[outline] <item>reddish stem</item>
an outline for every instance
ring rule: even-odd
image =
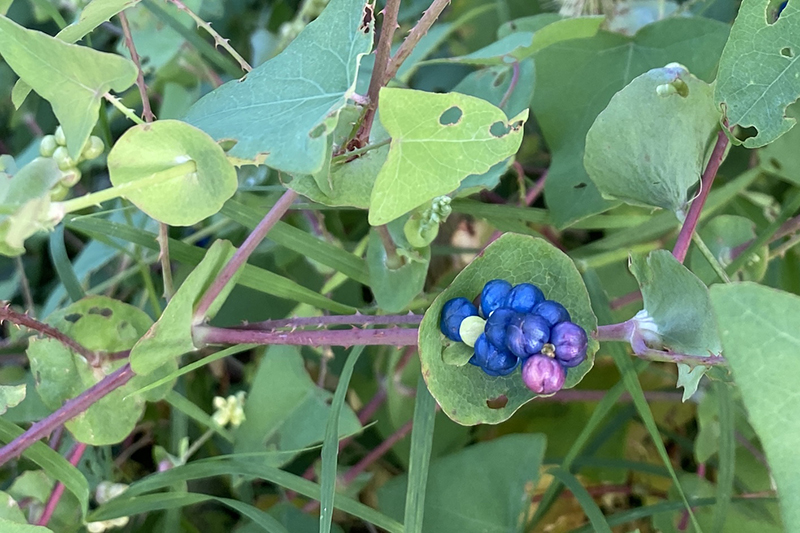
[[[298,196],[294,190],[287,190],[248,236],[244,242],[237,250],[219,274],[212,284],[206,291],[198,304],[194,314],[195,322],[199,322],[205,319],[209,309],[216,298],[222,291],[238,270],[244,265],[251,254],[261,242],[269,231],[282,217]]]
[[[404,315],[364,315],[360,314],[352,315],[340,315],[316,317],[304,317],[270,320],[245,324],[230,329],[247,330],[256,330],[269,331],[281,328],[289,328],[293,330],[298,328],[315,327],[320,328],[333,325],[395,325],[399,324],[412,325],[419,325],[424,315],[408,314]]]
[[[642,300],[642,294],[640,290],[637,290],[617,298],[611,301],[609,305],[611,310],[616,310],[621,308],[627,305]]]
[[[703,207],[709,194],[718,170],[722,162],[729,140],[724,130],[719,130],[717,140],[706,168],[701,177],[700,184],[700,194],[692,203],[680,231],[673,250],[673,254],[678,261],[683,263],[687,253]]]
[[[40,526],[46,526],[51,518],[64,492],[65,488],[64,484],[59,481],[56,484],[46,504],[42,515],[36,523]],[[75,444],[69,455],[69,461],[72,466],[77,466],[83,454],[87,448],[87,444],[79,442]]]
[[[126,364],[110,374],[75,398],[69,400],[60,408],[45,418],[31,425],[29,429],[5,446],[0,449],[0,467],[11,459],[18,456],[28,448],[38,441],[51,433],[59,426],[83,412],[96,402],[118,388],[126,384],[134,375],[130,365]]]
[[[409,346],[417,344],[418,330],[405,328],[375,329],[325,330],[303,330],[288,332],[279,332],[252,330],[229,329],[198,325],[194,327],[193,332],[194,340],[197,346],[210,345],[258,344],[267,345],[298,345],[319,346],[323,345],[338,346],[371,345]]]
[[[141,62],[133,41],[129,23],[123,10],[118,15],[122,29],[126,46],[137,69],[137,78],[136,82],[143,106],[143,118],[148,124],[156,118],[152,110],[147,92],[147,88],[145,84],[143,71],[141,66]]]
[[[99,358],[97,353],[87,348],[64,334],[57,329],[41,322],[25,314],[13,310],[8,302],[4,305],[0,306],[0,323],[7,321],[17,325],[26,327],[37,332],[60,342],[68,348],[84,357],[90,365],[97,366],[99,362]]]
[[[519,80],[520,72],[520,66],[518,61],[514,61],[512,68],[512,77],[509,86],[504,95],[498,107],[502,109],[506,106],[513,92],[516,87]]]
[[[527,192],[525,200],[526,205],[530,206],[539,196],[542,192],[544,188],[548,172],[545,170],[538,179],[532,188]]]

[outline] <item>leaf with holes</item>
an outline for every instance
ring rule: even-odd
[[[111,353],[129,350],[147,330],[153,322],[144,312],[128,304],[102,296],[90,296],[52,314],[47,322],[90,350]],[[83,356],[72,351],[56,340],[49,338],[31,340],[27,353],[36,382],[36,389],[45,405],[56,410],[67,400],[75,397],[124,364],[124,359],[102,361],[98,366],[92,366]],[[143,412],[145,400],[159,400],[171,387],[170,383],[140,395],[128,396],[146,383],[141,379],[134,378],[125,385],[113,391],[92,405],[85,411],[65,424],[78,441],[97,446],[115,444],[122,441],[133,429]],[[175,361],[169,361],[156,371],[159,377],[175,370]]]
[[[800,96],[800,64],[798,60],[800,52],[800,9],[795,2],[788,2],[778,17],[777,6],[767,0],[743,0],[721,58],[715,96],[717,103],[723,106],[730,124],[755,128],[758,134],[745,140],[744,145],[749,148],[756,148],[770,143],[791,129],[797,120],[784,115],[786,108]]]
[[[216,138],[237,141],[229,153],[234,157],[249,161],[264,162],[270,167],[291,173],[312,175],[322,169],[327,149],[327,137],[336,127],[339,113],[354,90],[360,58],[372,49],[372,21],[363,23],[365,0],[331,0],[321,15],[309,25],[282,53],[253,70],[242,80],[230,81],[204,97],[189,110],[186,120]]]
[[[566,227],[588,216],[607,210],[615,204],[604,199],[586,173],[583,160],[587,132],[614,95],[636,77],[650,69],[661,67],[673,61],[686,66],[697,78],[709,82],[713,79],[718,59],[728,34],[729,26],[711,19],[674,17],[648,25],[631,37],[600,31],[594,37],[557,43],[536,53],[534,58],[537,72],[532,109],[552,154],[545,189],[545,197],[553,222],[559,227]]]
[[[26,29],[0,14],[0,54],[17,75],[52,105],[53,111],[63,128],[70,157],[76,161],[98,118],[102,95],[111,89],[119,93],[134,84],[137,73],[135,65],[130,61],[118,56],[67,43],[37,31]]]
[[[630,204],[665,208],[679,214],[684,212],[703,171],[709,150],[716,138],[721,115],[714,106],[712,87],[692,75],[681,65],[671,64],[661,68],[653,69],[635,79],[613,97],[608,105],[597,117],[586,137],[584,164],[587,173],[604,197],[622,200]]]
[[[238,183],[235,169],[217,143],[203,131],[177,120],[160,120],[151,124],[138,125],[131,128],[117,141],[108,156],[108,168],[111,181],[116,187],[125,186],[124,196],[150,216],[169,225],[189,226],[217,213],[225,202],[236,192]]]
[[[380,120],[392,139],[388,156],[375,182],[370,203],[369,221],[372,226],[388,223],[437,196],[453,192],[468,175],[485,173],[495,164],[515,154],[522,140],[522,127],[528,115],[527,109],[509,120],[503,111],[481,99],[456,93],[440,94],[397,88],[382,88],[380,95]]]
[[[217,240],[208,250],[204,258],[192,271],[174,295],[159,319],[138,341],[131,351],[130,363],[134,372],[143,376],[149,375],[168,361],[175,362],[181,355],[196,349],[192,334],[192,326],[194,322],[194,309],[199,300],[234,253],[235,249],[229,241]],[[213,318],[234,286],[242,268],[234,275],[214,301],[207,314],[209,319]],[[146,381],[149,383],[155,381],[152,377]]]
[[[800,428],[796,422],[796,414],[800,408],[800,396],[797,392],[797,378],[800,374],[800,335],[796,324],[800,313],[800,297],[750,282],[732,284],[721,284],[711,287],[711,299],[725,353],[749,415],[750,420],[763,445],[777,489],[785,531],[800,531],[800,464],[797,460],[797,450],[800,445]]]
[[[453,343],[443,336],[439,328],[440,316],[444,303],[456,297],[465,297],[472,301],[481,291],[485,283],[493,279],[504,279],[514,284],[526,282],[540,286],[546,298],[558,301],[567,308],[574,322],[580,325],[590,336],[597,326],[597,320],[592,311],[587,291],[579,272],[570,258],[544,240],[515,234],[507,233],[492,243],[454,279],[450,286],[439,295],[426,312],[419,330],[419,347],[423,374],[429,389],[447,415],[461,425],[473,425],[483,423],[496,424],[508,419],[519,407],[537,397],[523,383],[519,369],[504,377],[490,377],[474,365],[458,366],[448,364],[444,359],[444,352]],[[590,338],[586,361],[568,371],[564,388],[571,388],[578,384],[592,367],[598,343]]]

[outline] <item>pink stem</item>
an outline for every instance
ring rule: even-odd
[[[69,400],[60,408],[45,418],[31,425],[29,429],[5,446],[0,449],[0,466],[19,455],[35,443],[51,433],[54,429],[83,412],[96,402],[118,388],[126,384],[134,375],[130,365],[126,364],[110,374],[75,398]]]
[[[314,327],[319,328],[334,325],[394,325],[398,324],[417,325],[421,322],[423,315],[409,314],[403,315],[382,315],[378,316],[357,314],[314,317],[306,317],[270,320],[244,324],[230,329],[243,330],[254,330],[269,331],[281,328],[295,328]]]
[[[287,190],[254,229],[225,266],[209,288],[205,292],[196,309],[194,314],[196,322],[205,318],[209,309],[214,301],[238,270],[247,260],[269,231],[282,217],[297,197],[297,193],[292,190]]]
[[[691,204],[689,211],[680,231],[673,250],[673,254],[678,261],[682,263],[685,258],[692,240],[692,236],[699,221],[702,209],[709,194],[715,177],[724,157],[725,151],[729,142],[728,138],[725,131],[719,130],[717,140],[706,168],[701,177],[700,184],[700,194]]]
[[[547,172],[546,169],[538,179],[532,188],[528,191],[525,199],[526,205],[530,206],[538,197],[542,192],[544,188],[547,176]]]
[[[418,330],[405,328],[373,329],[327,330],[303,330],[288,332],[275,332],[267,331],[230,329],[205,326],[195,326],[193,332],[195,342],[198,346],[214,344],[223,345],[246,344],[278,345],[341,346],[370,345],[411,346],[417,344]]]
[[[37,525],[46,527],[56,508],[65,489],[64,484],[59,481],[56,484],[46,504],[42,515],[37,522]],[[72,466],[77,466],[83,454],[87,448],[87,445],[79,442],[72,449],[69,457],[69,461]]]

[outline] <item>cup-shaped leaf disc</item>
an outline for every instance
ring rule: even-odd
[[[218,212],[222,206],[237,190],[237,178],[235,169],[220,146],[206,133],[181,121],[173,120],[160,120],[153,123],[132,127],[117,141],[108,156],[108,167],[111,181],[116,187],[125,186],[124,196],[151,217],[170,225],[187,226],[194,224]],[[142,183],[142,187],[136,187],[137,180]]]
[[[589,336],[596,329],[597,323],[584,282],[571,259],[544,240],[515,234],[506,234],[491,244],[455,278],[451,285],[440,294],[426,312],[419,330],[419,347],[423,375],[431,393],[451,419],[462,425],[473,425],[481,423],[497,424],[507,419],[520,407],[537,396],[524,385],[519,369],[504,377],[491,377],[476,366],[447,364],[444,351],[453,343],[440,332],[439,325],[443,305],[452,298],[465,297],[472,301],[491,279],[503,279],[515,284],[526,282],[537,285],[544,293],[546,298],[560,302],[569,312],[573,321],[585,329]],[[590,338],[586,360],[578,366],[568,369],[564,388],[574,387],[592,367],[599,344]]]

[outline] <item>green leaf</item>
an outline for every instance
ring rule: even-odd
[[[489,170],[491,166],[516,153],[522,140],[522,127],[528,115],[526,110],[509,120],[502,111],[484,100],[456,93],[440,94],[397,88],[382,88],[380,95],[380,120],[392,139],[388,156],[375,182],[370,203],[369,223],[374,226],[387,223],[436,197],[452,192],[469,174],[481,174]]]
[[[174,295],[159,319],[135,345],[131,350],[130,363],[133,371],[145,377],[168,361],[173,361],[185,353],[195,350],[192,335],[194,316],[194,307],[236,251],[229,241],[217,240],[207,251],[204,258],[192,271]],[[214,301],[207,314],[209,318],[213,317],[222,305],[235,284],[240,269],[226,285]]]
[[[741,245],[748,243],[756,237],[756,225],[751,219],[734,215],[720,215],[712,219],[699,230],[699,234],[712,253],[724,268],[731,263],[734,249]],[[768,266],[769,247],[764,244],[732,278],[739,281],[760,281],[764,276]],[[693,246],[689,255],[689,264],[693,272],[706,284],[719,281],[717,275],[699,250]]]
[[[10,408],[12,408],[20,404],[24,399],[26,395],[26,387],[25,383],[20,385],[0,385],[0,415],[4,414]]]
[[[416,392],[408,475],[404,515],[404,525],[407,533],[421,533],[423,529],[423,521],[429,472],[429,465],[431,454],[436,416],[436,403],[427,389],[423,378],[419,375]]]
[[[773,13],[767,13],[771,4],[766,0],[744,0],[741,5],[720,61],[715,97],[718,104],[724,107],[730,124],[756,128],[758,134],[745,140],[744,145],[749,148],[756,148],[770,143],[791,129],[797,120],[784,116],[785,109],[800,96],[800,66],[797,61],[800,51],[797,36],[800,32],[800,10],[795,3],[787,4],[775,22]]]
[[[402,232],[402,224],[394,224],[390,224],[390,232],[398,248],[398,253],[403,256],[404,262],[400,267],[392,268],[386,264],[387,254],[382,242],[376,230],[372,228],[370,232],[366,256],[370,279],[370,286],[379,308],[387,312],[394,313],[404,310],[414,298],[422,291],[427,274],[430,260],[430,245],[420,250],[413,249],[407,242]]]
[[[263,355],[245,404],[245,420],[234,433],[236,453],[299,450],[323,440],[331,407],[327,403],[331,398],[331,393],[316,386],[309,376],[304,366],[303,359],[295,346],[272,346]],[[359,430],[361,426],[356,416],[349,407],[344,407],[339,420],[339,437],[346,436]],[[266,460],[264,464],[279,465],[291,460],[290,455]]]
[[[638,281],[642,296],[644,309],[654,325],[657,333],[667,347],[676,352],[699,356],[720,355],[722,349],[713,316],[708,288],[667,250],[656,250],[645,256],[632,256],[630,270]]]
[[[88,508],[89,494],[89,486],[87,480],[80,471],[55,451],[42,442],[36,442],[23,452],[22,456],[31,461],[43,469],[51,478],[60,480],[64,485],[78,500],[81,510],[81,516],[85,516]],[[0,442],[9,442],[23,433],[22,429],[0,416]]]
[[[800,361],[797,356],[800,346],[796,317],[800,316],[800,297],[750,282],[711,286],[711,299],[719,328],[725,355],[729,362],[735,381],[739,388],[751,422],[763,445],[778,492],[785,531],[800,531],[800,464],[796,459],[796,451],[800,445],[800,432],[794,420],[794,415],[800,407],[800,396],[791,392],[796,390],[796,380],[800,373]]]
[[[770,171],[795,184],[800,186],[800,152],[796,148],[800,142],[800,128],[793,128],[758,151],[760,165]],[[800,104],[796,103],[786,108],[785,116],[796,121],[800,113]]]
[[[167,487],[179,482],[216,476],[238,475],[265,480],[313,499],[319,499],[320,488],[317,484],[277,468],[231,456],[221,456],[210,459],[197,461],[149,476],[131,485],[123,495],[110,501],[93,513],[91,520],[102,520],[135,514],[135,508],[143,502],[141,494],[161,488]],[[372,523],[392,533],[404,533],[402,525],[369,507],[337,493],[335,501],[336,508]],[[152,496],[163,499],[168,496],[179,497],[178,493],[160,493]]]
[[[332,401],[326,424],[321,455],[322,463],[322,471],[320,477],[320,533],[330,533],[333,517],[336,486],[340,431],[339,426],[343,407],[355,365],[363,351],[364,346],[359,346],[352,349],[342,370]]]
[[[26,518],[18,504],[8,493],[0,491],[0,518],[4,519],[11,522],[22,524],[26,524],[28,523]]]
[[[8,520],[4,518],[0,518],[0,529],[5,533],[52,533],[52,531],[46,527],[27,524],[21,524],[15,521]]]
[[[544,436],[540,434],[514,434],[473,445],[432,462],[429,469],[425,502],[423,531],[427,533],[457,533],[483,531],[519,531],[520,524],[524,524],[530,505],[530,499],[537,480],[546,445]],[[402,516],[407,480],[406,475],[393,478],[378,490],[379,507],[392,516]]]
[[[586,137],[584,164],[587,173],[603,196],[636,205],[659,207],[683,214],[704,169],[709,147],[715,142],[721,116],[714,105],[711,86],[693,76],[680,65],[671,64],[661,68],[653,69],[635,79],[613,97],[608,105],[597,117]]]
[[[481,49],[466,55],[442,60],[436,60],[425,62],[449,62],[476,65],[495,65],[525,60],[544,48],[563,41],[593,37],[597,33],[605,17],[599,16],[569,18],[563,19],[548,13],[525,18],[510,22],[500,28],[498,40]]]
[[[137,74],[136,66],[130,61],[118,56],[67,43],[37,31],[26,29],[0,14],[0,53],[15,73],[43,98],[51,103],[53,110],[65,133],[70,158],[77,159],[93,128],[98,116],[102,95],[110,90],[121,92],[133,84]]]
[[[518,73],[515,88],[510,88],[514,77],[514,67],[510,65],[497,65],[474,71],[465,77],[453,88],[454,92],[476,97],[485,100],[501,109],[509,116],[514,116],[522,112],[530,106],[535,82],[535,71],[533,59],[529,59],[518,63]],[[513,89],[511,93],[507,95],[509,89]]]
[[[230,81],[204,97],[189,110],[186,120],[219,140],[235,140],[237,144],[230,150],[229,155],[248,161],[263,162],[276,169],[297,174],[314,174],[322,169],[327,151],[327,137],[336,127],[339,112],[353,93],[360,57],[370,52],[373,38],[371,22],[365,25],[362,21],[364,0],[332,0],[318,18],[309,24],[299,36],[279,55],[250,72],[243,81]]]
[[[525,386],[518,370],[507,376],[490,377],[473,365],[458,367],[444,362],[443,353],[452,342],[444,338],[439,329],[440,314],[444,303],[455,297],[465,297],[472,300],[480,293],[485,283],[493,279],[504,279],[514,284],[526,282],[538,285],[548,299],[556,300],[566,307],[575,323],[584,328],[590,336],[597,325],[583,281],[570,258],[544,240],[515,234],[505,234],[491,244],[469,265],[463,269],[447,289],[440,294],[426,312],[419,331],[419,346],[422,371],[429,389],[447,415],[462,426],[483,423],[497,424],[507,419],[524,404],[537,396]],[[593,366],[598,343],[590,338],[586,361],[568,371],[564,388],[573,388]],[[507,401],[503,406],[503,396]]]
[[[652,68],[657,68],[672,62],[682,63],[698,78],[707,81],[712,80],[719,56],[728,34],[728,25],[709,19],[676,17],[650,24],[631,37],[600,31],[594,37],[558,43],[535,54],[537,77],[532,109],[552,154],[545,190],[545,198],[555,224],[562,228],[586,217],[610,209],[614,204],[603,199],[583,168],[583,158],[586,135],[595,118],[607,105],[613,96],[634,78]]]
[[[185,123],[174,120],[160,120],[150,124],[137,125],[131,128],[115,143],[108,156],[108,168],[111,181],[115,186],[128,185],[124,196],[150,216],[169,225],[187,226],[192,225],[218,212],[226,201],[236,192],[238,183],[235,169],[228,160],[222,148],[206,133]],[[136,188],[136,181],[168,173],[188,162],[194,162],[195,169],[178,173],[160,183]]]
[[[91,296],[52,314],[48,319],[49,323],[67,336],[91,350],[112,353],[130,349],[152,324],[152,320],[142,311],[125,303],[102,296]],[[104,362],[98,366],[92,366],[80,355],[72,351],[54,338],[31,340],[27,352],[32,372],[36,379],[36,388],[44,404],[55,411],[67,400],[76,397],[125,363],[124,361]],[[98,446],[120,443],[133,429],[143,412],[146,399],[157,400],[164,396],[170,385],[144,395],[135,396],[130,394],[142,386],[142,380],[134,378],[125,385],[113,391],[64,424],[80,442]],[[164,374],[174,369],[174,363],[161,366],[157,373]]]

